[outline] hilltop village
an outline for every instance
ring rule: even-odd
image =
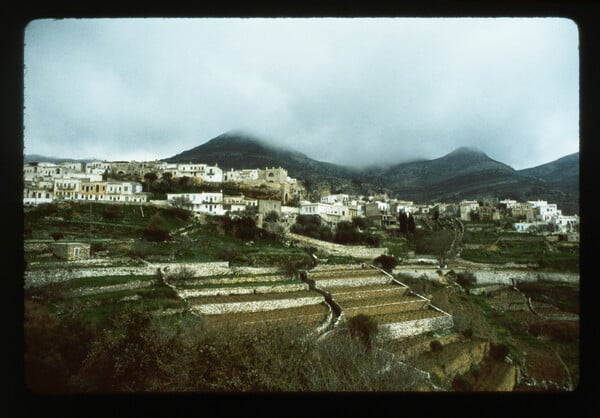
[[[273,211],[289,226],[293,224],[298,215],[318,215],[325,224],[334,228],[338,223],[364,217],[384,230],[399,230],[403,215],[436,220],[440,218],[458,218],[462,221],[499,221],[509,217],[513,220],[512,227],[516,232],[548,235],[557,234],[568,240],[578,240],[579,215],[564,215],[556,204],[541,200],[521,202],[511,199],[488,198],[481,200],[463,200],[459,202],[422,204],[390,197],[386,195],[356,196],[340,193],[333,193],[325,187],[309,193],[303,182],[289,176],[287,170],[281,167],[260,169],[225,170],[215,165],[196,163],[167,163],[159,161],[139,162],[115,161],[94,161],[90,162],[33,162],[24,164],[24,207],[60,201],[96,202],[114,204],[122,203],[161,206],[174,206],[187,209],[196,214],[219,215],[233,215],[252,209],[258,226],[262,226],[263,217]],[[174,192],[174,185],[188,185],[186,192]],[[237,193],[223,192],[224,188]]]

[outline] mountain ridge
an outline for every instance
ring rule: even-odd
[[[472,147],[460,147],[439,158],[416,160],[388,165],[364,167],[351,167],[315,160],[296,150],[274,145],[254,135],[239,130],[226,132],[198,146],[161,160],[169,163],[182,162],[202,163],[220,166],[223,170],[280,167],[287,169],[289,177],[308,180],[316,187],[326,187],[333,193],[364,194],[384,193],[420,203],[432,203],[442,201],[458,201],[464,199],[481,199],[487,197],[511,198],[521,201],[543,199],[557,203],[565,214],[579,213],[579,153],[573,153],[550,162],[518,171],[506,164],[491,158],[483,151]]]

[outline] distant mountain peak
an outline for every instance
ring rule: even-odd
[[[474,155],[487,156],[484,152],[479,149],[475,147],[469,146],[462,146],[449,153],[448,156],[470,155]]]

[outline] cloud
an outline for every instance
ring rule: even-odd
[[[71,157],[95,157],[111,159],[140,159],[165,158],[203,143],[224,132],[242,128],[320,160],[353,165],[400,162],[416,158],[437,158],[461,146],[476,146],[491,157],[519,169],[544,163],[578,150],[578,75],[577,26],[567,19],[417,19],[413,18],[343,19],[75,19],[33,21],[25,32],[25,152]]]

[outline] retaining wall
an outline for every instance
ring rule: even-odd
[[[251,287],[233,287],[221,288],[199,289],[195,289],[177,290],[178,295],[182,298],[185,299],[196,297],[209,296],[219,296],[234,295],[253,294],[276,293],[283,293],[304,290],[309,290],[308,285],[304,283],[299,283],[297,284],[275,285],[271,285]]]
[[[117,267],[95,268],[75,268],[53,269],[30,271],[25,271],[24,276],[24,287],[27,288],[57,282],[62,282],[77,278],[81,278],[107,276],[128,276],[151,275],[156,274],[156,268],[149,266],[142,266],[138,267]]]
[[[136,266],[121,265],[117,266],[102,267],[111,261],[102,259],[100,260],[87,260],[79,262],[66,262],[38,265],[24,272],[24,283],[25,288],[33,287],[50,283],[66,281],[77,278],[98,277],[104,276],[151,275],[156,274],[159,267],[167,275],[176,273],[183,268],[190,270],[194,276],[199,277],[219,275],[232,275],[232,279],[237,275],[267,274],[280,273],[278,267],[229,267],[227,262],[183,263],[148,263]]]
[[[495,284],[512,285],[512,280],[523,281],[536,281],[540,279],[562,282],[579,283],[579,274],[575,273],[542,272],[538,271],[512,270],[480,270],[468,268],[463,270],[457,270],[457,272],[470,271],[475,275],[478,284]],[[393,270],[393,274],[401,274],[411,278],[428,280],[433,281],[439,281],[441,277],[436,270],[428,269],[404,269],[398,268]]]
[[[440,316],[442,317],[429,318],[397,323],[381,324],[379,326],[380,330],[384,331],[390,339],[395,339],[422,334],[430,331],[450,328],[454,328],[454,322],[452,316]]]
[[[332,243],[307,237],[301,235],[287,232],[286,236],[298,242],[302,245],[312,246],[333,255],[342,255],[365,259],[373,259],[383,254],[388,254],[388,248],[375,248],[363,246],[350,246]]]
[[[310,305],[315,305],[325,301],[320,296],[318,297],[310,297],[296,298],[280,299],[264,301],[240,302],[234,302],[196,305],[192,308],[198,313],[205,314],[222,314],[231,313],[250,312],[267,311],[299,307]]]
[[[355,287],[361,286],[377,284],[388,284],[391,282],[389,278],[384,276],[377,276],[379,277],[355,278],[328,279],[321,279],[315,280],[315,285],[320,288],[332,288],[344,286],[357,286]]]

